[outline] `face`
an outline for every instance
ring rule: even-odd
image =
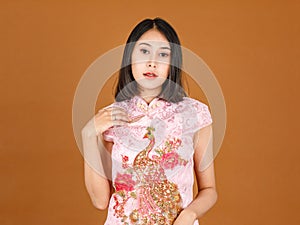
[[[138,41],[137,41],[133,50],[131,61],[132,61],[132,72],[134,78],[141,90],[141,96],[156,96],[160,93],[162,84],[167,79],[170,65],[171,54],[171,50],[170,45],[168,41],[164,35],[155,29],[151,29],[143,34]]]

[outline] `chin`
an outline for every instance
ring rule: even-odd
[[[163,83],[155,84],[157,85],[152,84],[138,83],[139,87],[144,91],[149,90],[154,90],[161,89]]]

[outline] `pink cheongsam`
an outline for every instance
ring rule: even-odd
[[[154,98],[149,105],[141,96],[136,96],[131,99],[120,102],[115,102],[109,106],[120,107],[126,110],[131,118],[138,117],[144,115],[141,119],[137,121],[124,126],[115,126],[111,127],[103,133],[104,140],[114,142],[111,153],[112,161],[112,183],[114,190],[109,202],[107,219],[104,225],[129,225],[133,224],[140,225],[153,224],[172,225],[181,210],[188,206],[193,199],[194,167],[193,154],[194,156],[193,140],[193,136],[196,131],[212,123],[212,119],[207,105],[197,100],[185,96],[182,101],[176,103],[168,102],[158,97]],[[197,219],[193,225],[199,225]]]

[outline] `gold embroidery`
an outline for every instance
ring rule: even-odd
[[[179,139],[170,140],[166,141],[164,148],[154,150],[160,155],[155,157],[150,158],[149,154],[153,148],[155,143],[155,138],[153,134],[154,128],[152,127],[148,127],[144,138],[148,138],[150,141],[149,145],[136,156],[131,167],[127,164],[128,158],[127,156],[122,156],[123,164],[123,168],[127,170],[127,173],[123,174],[118,174],[115,180],[116,192],[117,196],[114,196],[116,204],[114,207],[116,216],[122,218],[124,225],[128,224],[126,214],[124,217],[124,207],[129,198],[134,198],[137,202],[137,208],[132,211],[129,216],[130,224],[172,224],[182,209],[182,199],[180,193],[176,184],[169,181],[166,176],[164,170],[167,169],[172,169],[178,165],[186,165],[187,162],[183,159],[174,151],[180,146],[181,142]]]

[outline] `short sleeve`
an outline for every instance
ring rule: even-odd
[[[197,117],[196,128],[197,131],[205,127],[210,125],[213,121],[211,115],[211,114],[207,105],[201,102],[197,101],[194,106],[196,107],[196,113]],[[213,133],[211,132],[209,139],[205,145],[205,147],[199,149],[204,149],[204,153],[201,153],[202,157],[201,161],[197,167],[198,168],[200,172],[202,172],[207,169],[212,162],[213,162],[215,154],[214,155],[213,146]]]
[[[110,129],[105,130],[102,134],[104,140],[110,142],[114,142],[114,138],[115,134],[114,136],[114,131],[113,127],[108,128]]]
[[[213,120],[212,119],[211,114],[207,105],[199,101],[195,100],[194,105],[196,112],[196,119],[197,117],[196,124],[196,130],[198,130],[211,124],[212,124]]]

